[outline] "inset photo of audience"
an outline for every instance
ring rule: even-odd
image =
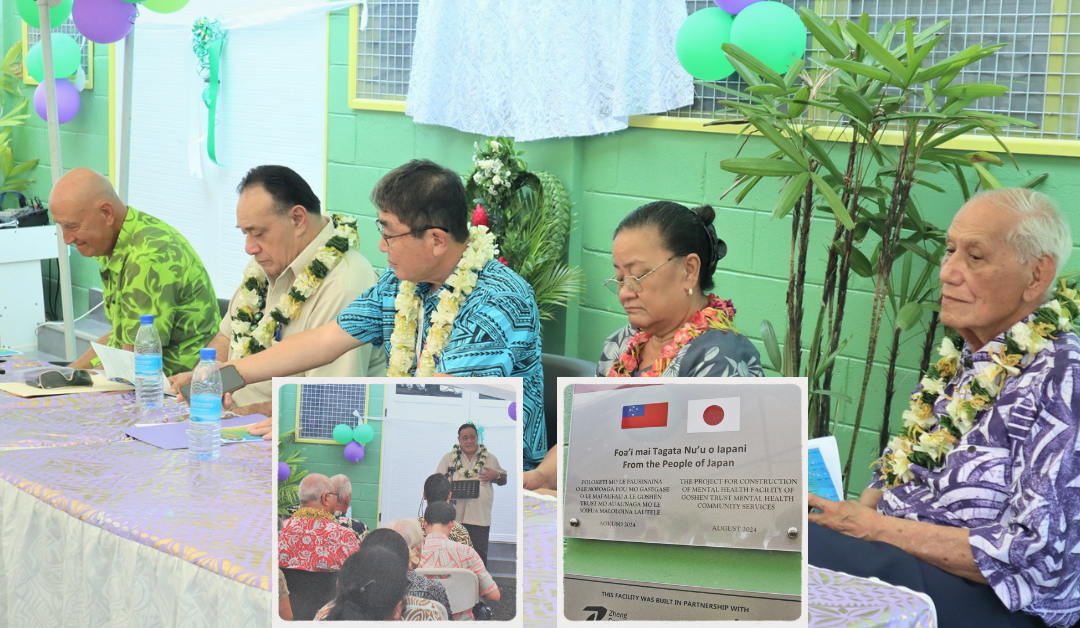
[[[385,621],[510,620],[520,616],[522,476],[521,379],[435,379],[429,380],[276,378],[274,382],[278,451],[276,549],[279,587],[275,621]]]

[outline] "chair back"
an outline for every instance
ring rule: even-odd
[[[228,313],[228,309],[230,304],[230,299],[224,298],[217,298],[219,308],[219,312],[222,319]]]
[[[557,443],[557,431],[561,423],[558,416],[558,397],[560,393],[557,384],[558,377],[595,377],[597,363],[584,360],[551,354],[542,354],[542,358],[544,386],[544,401],[545,421],[547,429],[548,449]]]
[[[289,598],[294,620],[312,620],[317,612],[335,596],[338,572],[313,572],[296,569],[282,569],[289,591]]]
[[[445,587],[451,607],[451,613],[459,613],[469,610],[480,601],[478,576],[472,570],[461,568],[416,568],[416,573],[436,580]]]

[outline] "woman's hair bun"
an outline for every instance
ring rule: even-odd
[[[698,216],[706,226],[711,226],[715,218],[715,211],[710,205],[706,204],[693,208],[694,213],[698,215]]]

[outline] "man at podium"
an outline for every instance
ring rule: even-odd
[[[452,450],[441,458],[435,472],[445,475],[452,483],[452,494],[457,515],[456,520],[467,529],[472,540],[474,548],[486,565],[489,534],[494,493],[493,485],[504,486],[507,481],[507,474],[501,467],[496,457],[479,442],[477,429],[472,423],[465,423],[458,428],[458,444],[454,445]]]

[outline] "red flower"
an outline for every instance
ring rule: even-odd
[[[477,204],[472,215],[471,223],[475,226],[484,226],[490,228],[490,222],[487,214],[484,208],[479,204]]]
[[[508,263],[506,259],[502,256],[499,256],[498,260],[504,265],[508,265]]]

